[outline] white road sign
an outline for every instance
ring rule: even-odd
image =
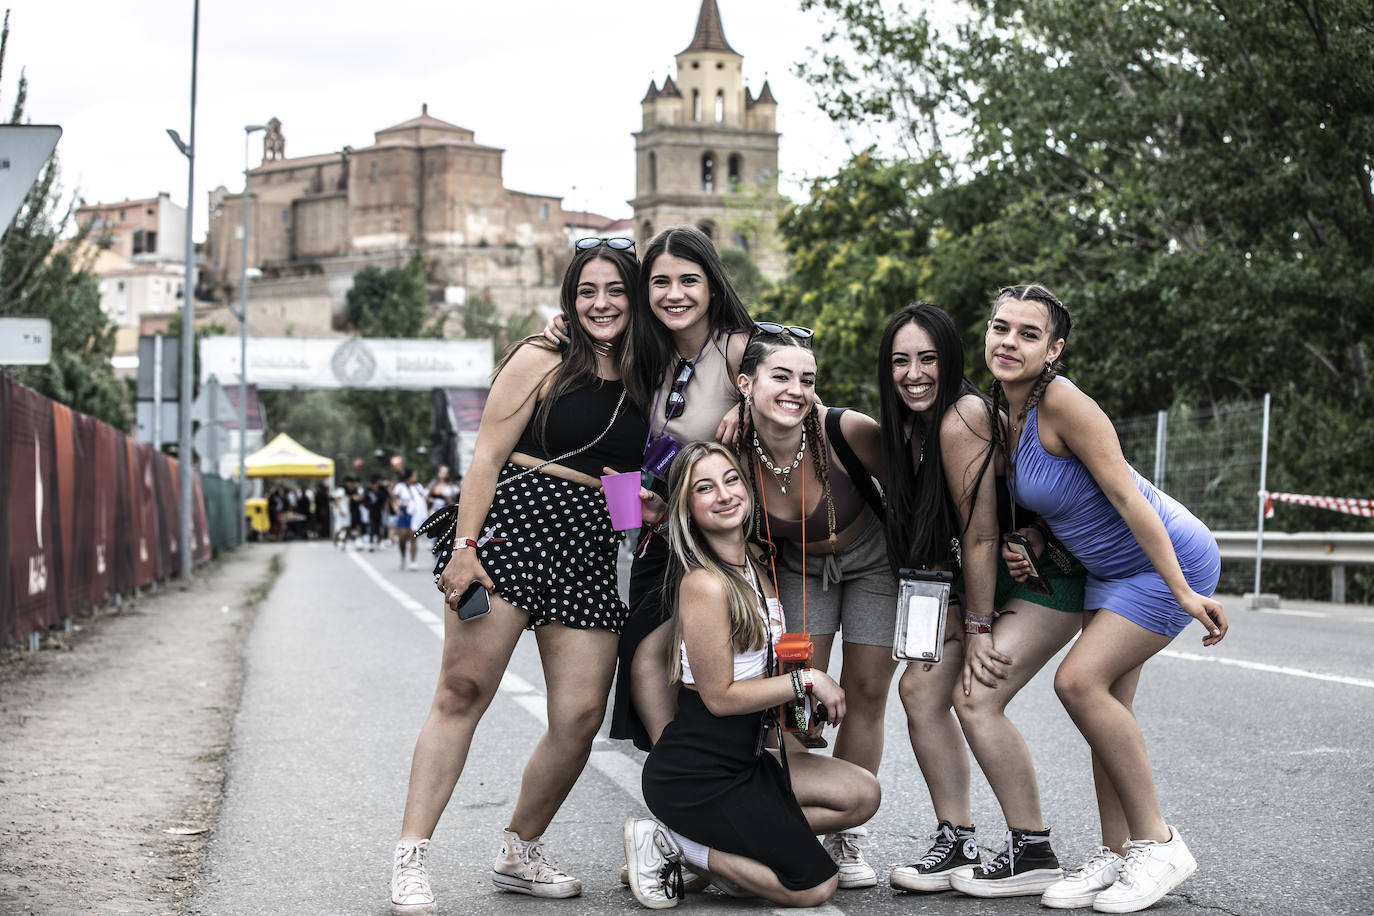
[[[43,166],[52,154],[62,133],[62,127],[54,125],[0,125],[0,230],[9,225]]]

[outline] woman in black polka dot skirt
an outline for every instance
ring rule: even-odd
[[[490,612],[466,620],[447,612],[441,671],[433,702],[415,748],[402,830],[393,861],[392,901],[394,913],[433,913],[435,904],[424,862],[430,838],[460,776],[476,725],[493,697],[523,630],[534,629],[546,679],[548,727],[526,763],[521,791],[491,874],[498,889],[541,897],[570,897],[581,893],[581,882],[548,862],[541,837],[584,766],[604,714],[616,663],[618,635],[629,611],[617,592],[616,561],[621,534],[612,529],[598,477],[604,470],[637,471],[646,435],[647,383],[631,374],[628,342],[639,275],[631,241],[623,239],[581,241],[562,284],[561,307],[572,338],[563,350],[531,337],[511,349],[496,370],[459,505],[452,556],[438,580],[448,610],[456,610],[471,585],[489,592]]]

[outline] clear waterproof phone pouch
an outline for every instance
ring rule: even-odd
[[[941,661],[950,591],[953,579],[952,572],[908,569],[901,569],[899,573],[899,590],[892,656],[894,660],[923,662],[933,664]]]

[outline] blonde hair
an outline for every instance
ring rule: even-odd
[[[691,514],[690,501],[693,470],[701,460],[711,455],[723,456],[743,481],[746,477],[737,457],[724,445],[712,441],[693,443],[683,448],[673,461],[668,473],[668,538],[670,557],[664,592],[665,600],[669,602],[671,631],[669,660],[670,684],[681,681],[681,653],[682,633],[680,609],[680,588],[682,580],[690,570],[701,569],[715,577],[725,591],[730,615],[732,645],[736,652],[755,651],[765,646],[770,634],[758,610],[759,595],[745,577],[722,560],[702,535]],[[752,513],[745,510],[740,531],[742,540],[746,536]]]

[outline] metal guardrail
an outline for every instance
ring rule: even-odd
[[[1345,602],[1345,566],[1350,565],[1374,565],[1374,532],[1266,532],[1263,537],[1262,562],[1331,567],[1332,583],[1332,602]],[[1256,531],[1213,531],[1223,560],[1254,562],[1256,552]]]

